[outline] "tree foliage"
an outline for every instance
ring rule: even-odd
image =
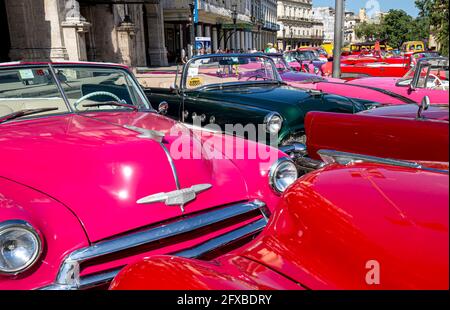
[[[379,24],[363,22],[356,27],[355,32],[357,36],[369,41],[380,40],[386,40],[389,45],[396,48],[400,47],[402,43],[407,41],[422,40],[422,41],[428,38],[429,32],[429,25],[428,18],[421,16],[415,19],[402,10],[396,10],[392,9],[381,20]]]
[[[441,45],[440,52],[445,55],[449,55],[449,0],[416,0],[415,3],[420,12],[419,15],[422,19],[426,20],[431,27],[431,33],[434,34],[437,41]]]

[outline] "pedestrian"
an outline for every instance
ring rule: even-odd
[[[187,54],[184,48],[182,48],[181,51],[181,62],[184,64],[186,64],[188,60]]]

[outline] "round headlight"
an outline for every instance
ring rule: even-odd
[[[281,193],[285,191],[287,187],[296,181],[298,177],[298,172],[296,167],[292,160],[286,157],[283,157],[276,162],[271,168],[269,174],[269,181],[271,186],[277,193]]]
[[[38,258],[41,252],[41,240],[38,234],[28,222],[18,221],[7,221],[0,224],[0,273],[12,274],[16,274],[25,270],[32,266]]]
[[[283,119],[278,113],[274,113],[274,112],[267,115],[264,120],[265,129],[268,133],[273,134],[277,134],[281,129],[283,123]]]

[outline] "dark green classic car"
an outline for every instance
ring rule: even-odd
[[[278,145],[285,146],[295,142],[302,142],[304,135],[304,119],[307,112],[312,111],[323,111],[349,113],[354,113],[367,109],[363,103],[341,96],[323,93],[319,91],[306,91],[291,87],[282,81],[271,58],[262,54],[218,54],[199,56],[192,59],[183,67],[181,78],[177,77],[175,84],[169,89],[152,88],[145,91],[153,105],[159,106],[163,113],[167,108],[167,115],[177,120],[203,127],[211,124],[225,132],[244,136],[251,139],[255,139],[254,135],[236,132],[232,125],[239,124],[243,126],[252,125],[260,129],[257,134],[258,141],[273,145],[275,141]]]

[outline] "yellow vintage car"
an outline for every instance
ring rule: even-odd
[[[333,55],[333,51],[334,47],[333,43],[323,43],[321,46],[326,52],[329,56],[332,56]]]
[[[406,52],[421,52],[425,51],[425,44],[421,41],[406,41],[408,42],[404,42],[401,47],[401,51]]]

